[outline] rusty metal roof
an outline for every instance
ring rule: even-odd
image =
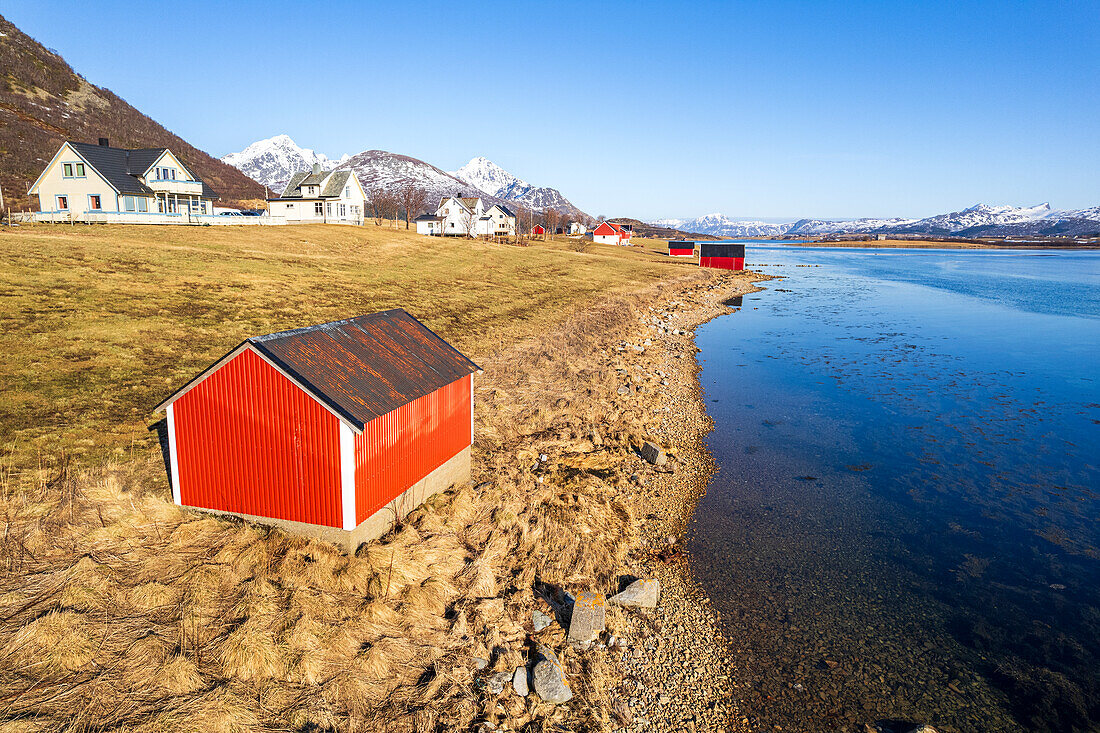
[[[344,320],[250,338],[227,355],[232,355],[248,344],[293,379],[304,389],[360,432],[368,422],[481,369],[404,309],[395,309]],[[156,408],[161,410],[225,362],[224,357]]]

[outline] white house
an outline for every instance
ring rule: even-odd
[[[444,197],[434,215],[426,215],[416,218],[418,234],[453,236],[515,236],[517,229],[517,220],[515,214],[501,204],[495,204],[486,211],[483,200],[477,197]]]
[[[432,236],[438,236],[442,234],[442,217],[428,214],[424,214],[415,218],[416,230],[417,234]]]
[[[482,198],[470,197],[444,197],[434,215],[439,216],[443,235],[448,236],[452,235],[457,236],[477,235],[479,221],[485,214]]]
[[[515,236],[517,230],[516,226],[517,220],[515,215],[503,205],[495,204],[478,219],[476,231],[478,236]]]
[[[38,220],[175,224],[198,223],[197,217],[213,217],[213,202],[219,198],[204,182],[199,179],[167,148],[128,149],[110,147],[107,138],[100,138],[98,145],[69,141],[64,142],[29,190],[29,194],[38,195],[40,212],[36,216]]]
[[[270,215],[285,218],[288,223],[327,223],[362,224],[364,220],[366,194],[355,173],[350,170],[322,171],[319,164],[314,164],[313,170],[296,172],[291,177],[284,191],[278,198],[268,198]]]
[[[584,235],[587,231],[587,227],[583,223],[577,222],[570,222],[568,232],[571,235]]]

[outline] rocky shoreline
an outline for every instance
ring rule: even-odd
[[[715,466],[702,440],[713,427],[701,398],[693,328],[716,317],[736,311],[726,302],[756,290],[751,279],[726,277],[683,293],[648,312],[641,341],[620,343],[619,359],[632,361],[623,377],[644,374],[657,378],[660,388],[650,392],[654,410],[662,415],[656,437],[671,457],[665,467],[651,466],[639,457],[631,481],[639,488],[634,498],[642,525],[638,548],[631,554],[628,572],[641,577],[654,577],[661,582],[662,596],[659,607],[649,615],[625,614],[622,636],[636,640],[633,648],[614,653],[614,666],[620,681],[611,689],[612,707],[617,719],[615,730],[750,731],[749,722],[737,709],[737,691],[730,670],[736,663],[706,592],[694,579],[679,543]]]

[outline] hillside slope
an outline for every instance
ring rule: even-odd
[[[222,203],[263,198],[263,187],[234,168],[197,149],[108,90],[91,84],[76,73],[65,60],[25,34],[4,17],[0,15],[0,185],[10,208],[37,208],[37,197],[27,197],[26,192],[65,139],[94,143],[100,137],[106,137],[117,147],[167,147],[222,197]]]

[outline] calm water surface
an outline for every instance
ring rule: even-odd
[[[1096,731],[1100,720],[1100,252],[823,249],[749,246],[748,260],[755,269],[785,278],[763,284],[768,290],[745,297],[738,313],[698,328],[704,395],[716,426],[708,441],[719,469],[698,509],[689,540],[695,570],[708,587],[744,666],[738,681],[743,710],[764,727],[798,731],[855,730],[865,721],[891,719],[928,721],[947,731]]]

